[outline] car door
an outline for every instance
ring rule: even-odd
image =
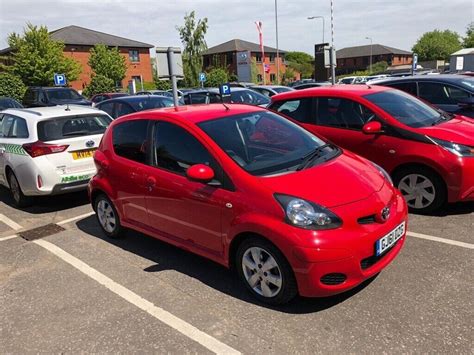
[[[451,85],[435,82],[430,82],[418,81],[419,97],[447,112],[459,114],[462,109],[460,105],[461,101],[469,99],[471,95],[466,91]]]
[[[147,173],[147,179],[149,190],[146,199],[150,225],[158,234],[183,244],[198,248],[215,255],[223,253],[223,246],[221,225],[222,211],[228,201],[228,196],[233,193],[223,183],[224,173],[220,166],[203,142],[187,129],[182,126],[166,121],[157,121],[154,127],[152,151],[152,166]],[[205,164],[211,166],[215,173],[215,179],[207,184],[190,180],[186,176],[186,169],[195,164]]]
[[[113,127],[112,137],[115,156],[109,161],[110,167],[107,169],[110,175],[110,180],[114,182],[113,187],[116,194],[116,206],[121,210],[125,220],[140,227],[148,225],[148,215],[146,207],[145,195],[148,193],[145,176],[149,162],[149,126],[151,125],[149,120],[131,120],[119,124]]]

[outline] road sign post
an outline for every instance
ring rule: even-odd
[[[415,53],[413,53],[412,68],[412,74],[413,76],[416,71],[417,69],[418,55]]]
[[[231,90],[230,84],[229,83],[225,83],[219,86],[219,92],[223,103],[224,102],[230,102]]]
[[[204,87],[204,82],[207,80],[206,75],[204,72],[200,72],[202,73],[199,73],[199,78],[198,78],[202,88]]]
[[[65,74],[61,74],[55,73],[54,76],[54,82],[55,86],[64,86],[68,83],[67,82]]]

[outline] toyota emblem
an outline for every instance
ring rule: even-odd
[[[90,148],[94,146],[95,144],[96,143],[92,140],[90,140],[85,143],[86,147]]]
[[[387,221],[390,216],[390,209],[387,205],[387,207],[383,208],[380,215],[382,220],[383,221]]]

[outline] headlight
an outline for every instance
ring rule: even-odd
[[[436,144],[441,147],[455,155],[459,157],[474,157],[474,147],[472,147],[447,141],[442,140],[433,138],[431,137],[427,137],[431,140]]]
[[[393,181],[392,179],[385,169],[384,169],[377,164],[373,162],[371,162],[372,164],[386,180],[392,185],[393,185]]]
[[[302,228],[316,230],[335,229],[342,225],[341,219],[333,213],[327,209],[314,203],[306,201],[306,200],[286,195],[275,194],[275,197],[282,206],[285,212],[287,223]]]

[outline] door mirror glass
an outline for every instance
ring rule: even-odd
[[[381,123],[377,121],[372,121],[367,123],[363,126],[362,131],[366,134],[376,134],[381,133],[383,132]]]
[[[206,165],[202,164],[195,164],[188,168],[186,172],[187,177],[192,180],[201,182],[206,183],[212,181],[214,177],[214,172],[212,168]]]

